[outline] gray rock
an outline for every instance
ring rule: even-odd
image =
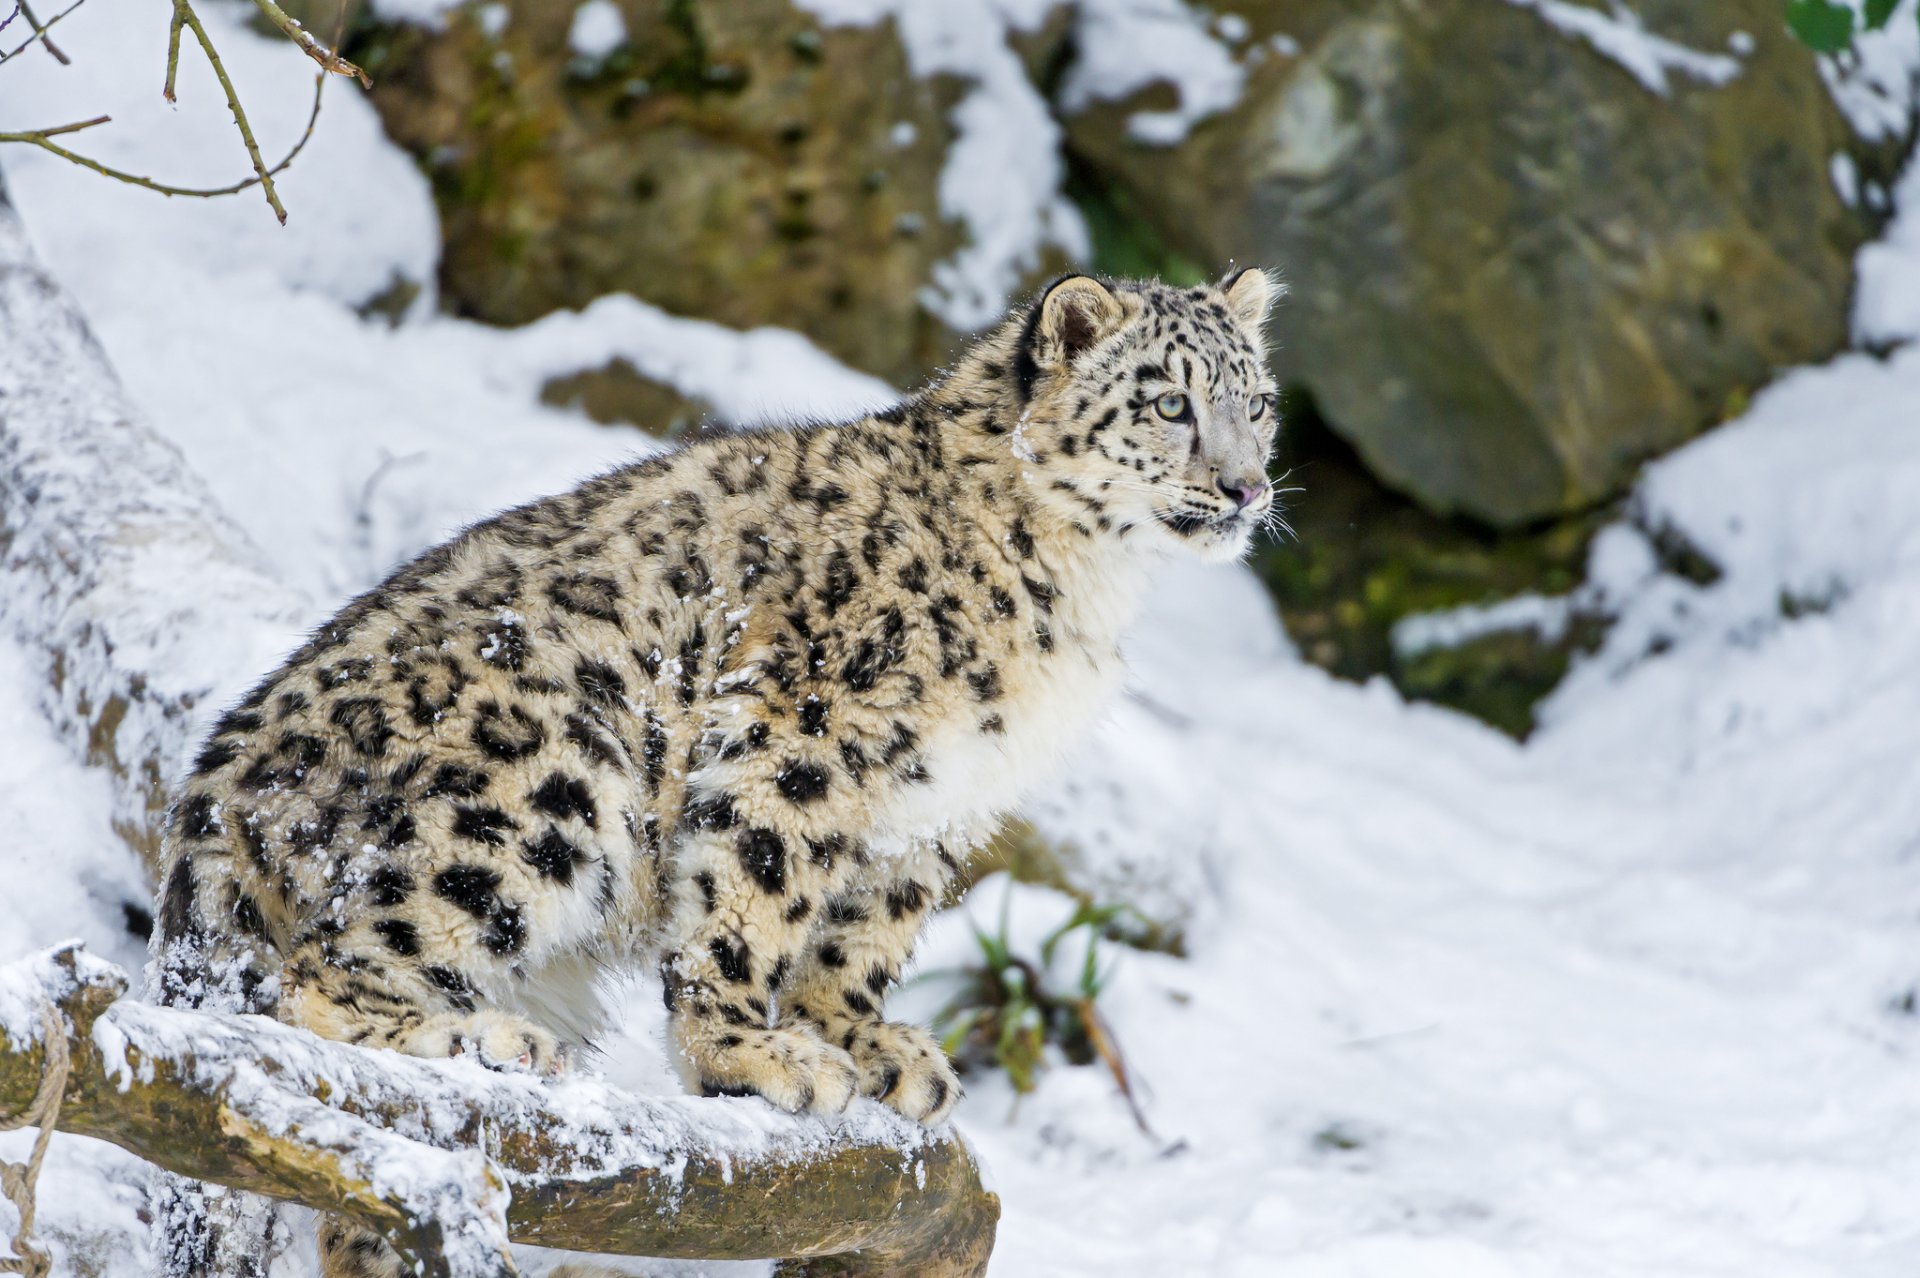
[[[1833,154],[1850,150],[1869,172],[1888,173],[1897,160],[1854,139],[1831,101],[1812,55],[1786,34],[1776,0],[1635,0],[1649,32],[1738,68],[1724,85],[1669,68],[1663,96],[1578,35],[1555,29],[1532,10],[1495,0],[1248,0],[1240,5],[1256,54],[1242,101],[1171,149],[1140,144],[1126,135],[1133,102],[1098,105],[1067,121],[1072,148],[1126,188],[1170,246],[1201,261],[1279,264],[1294,292],[1277,321],[1280,372],[1312,393],[1325,416],[1378,474],[1431,509],[1509,526],[1581,508],[1620,492],[1639,463],[1723,419],[1781,367],[1826,357],[1845,344],[1852,252],[1873,228],[1838,199],[1829,173]]]

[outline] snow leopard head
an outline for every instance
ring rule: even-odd
[[[1113,281],[1073,274],[1053,283],[1027,312],[1018,338],[1013,372],[1025,404],[1014,450],[1035,465],[1039,489],[1050,504],[1090,530],[1190,551],[1212,561],[1237,558],[1273,507],[1274,494],[1265,469],[1277,429],[1276,384],[1266,366],[1264,332],[1268,310],[1283,288],[1263,269],[1234,271],[1216,285],[1181,289],[1152,281]]]

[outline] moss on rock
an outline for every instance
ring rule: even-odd
[[[1404,695],[1459,709],[1519,738],[1533,727],[1532,707],[1562,678],[1574,653],[1594,641],[1592,626],[1578,623],[1551,640],[1526,631],[1501,631],[1459,646],[1430,648],[1412,656],[1395,651],[1394,628],[1409,617],[1467,606],[1489,605],[1524,593],[1567,595],[1581,583],[1591,537],[1615,515],[1615,507],[1605,507],[1519,529],[1498,530],[1465,519],[1437,517],[1381,483],[1319,416],[1311,397],[1295,390],[1286,397],[1284,428],[1274,468],[1276,483],[1305,490],[1289,500],[1286,513],[1298,537],[1270,541],[1257,548],[1252,564],[1279,604],[1287,629],[1306,659],[1340,677],[1359,680],[1385,675]]]

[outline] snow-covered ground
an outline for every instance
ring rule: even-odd
[[[1171,568],[1135,643],[1136,686],[1089,748],[1094,782],[1037,796],[1035,814],[1105,867],[1187,908],[1188,959],[1124,952],[1105,1003],[1157,1134],[1141,1135],[1104,1072],[1059,1065],[1018,1105],[1002,1081],[976,1078],[960,1116],[1006,1204],[995,1274],[1509,1278],[1560,1275],[1906,1275],[1920,1248],[1920,602],[1920,344],[1920,224],[1920,172],[1893,194],[1905,216],[1862,259],[1860,330],[1880,350],[1785,375],[1745,416],[1649,469],[1636,498],[1639,526],[1678,528],[1726,570],[1704,588],[1661,573],[1644,535],[1624,523],[1597,542],[1590,589],[1621,621],[1544,709],[1545,729],[1525,748],[1460,717],[1333,680],[1297,660],[1253,579],[1236,569]],[[787,333],[729,334],[617,298],[513,332],[413,312],[396,328],[353,311],[397,274],[429,282],[436,238],[427,190],[352,90],[335,87],[313,147],[284,178],[285,230],[256,199],[164,202],[15,147],[0,158],[38,248],[84,305],[129,388],[318,617],[385,569],[461,523],[650,446],[644,437],[537,404],[542,379],[620,355],[740,416],[856,408],[888,394]],[[0,825],[0,962],[75,933],[122,963],[143,957],[120,916],[139,873],[107,824],[107,780],[77,763],[35,711],[36,664],[0,644]],[[231,180],[243,164],[210,75],[189,55],[177,112],[159,107],[166,7],[95,2],[60,26],[73,69],[36,56],[0,69],[0,125],[19,128],[113,113],[116,124],[81,136],[95,152],[177,180]],[[68,1274],[138,1272],[140,1165],[107,1146],[61,1137],[42,1185],[42,1219]],[[210,7],[207,17],[271,152],[299,134],[309,63]],[[623,1084],[664,1089],[653,1000],[640,994],[608,1069]],[[1015,935],[1035,936],[1067,909],[1061,897],[1022,887],[1011,912]],[[947,914],[924,947],[930,969],[967,957],[968,920]],[[991,928],[1009,887],[994,879],[968,905]],[[680,1266],[647,1272],[760,1272],[761,1266]]]

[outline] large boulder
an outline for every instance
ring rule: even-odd
[[[614,292],[628,292],[670,311],[741,327],[772,324],[798,329],[845,362],[896,380],[913,379],[947,353],[953,336],[919,301],[936,263],[954,251],[962,231],[941,216],[937,183],[952,134],[946,118],[962,87],[947,77],[913,77],[892,23],[825,28],[784,0],[621,0],[585,19],[575,4],[508,0],[450,12],[437,26],[363,25],[349,50],[375,77],[373,97],[389,135],[416,155],[433,181],[445,242],[439,284],[446,307],[501,325],[519,323]]]
[[[1128,124],[1149,98],[1092,105],[1066,122],[1076,159],[1116,180],[1172,249],[1204,262],[1275,263],[1289,276],[1294,296],[1277,316],[1278,364],[1380,476],[1434,511],[1509,526],[1578,509],[1621,491],[1639,463],[1722,419],[1780,367],[1827,356],[1845,343],[1852,253],[1872,228],[1835,194],[1833,157],[1847,151],[1884,172],[1890,157],[1867,153],[1834,107],[1813,56],[1785,31],[1778,0],[1635,0],[1643,33],[1622,10],[1520,0],[1243,0],[1246,88],[1235,107],[1202,123],[1177,147],[1137,139]]]

